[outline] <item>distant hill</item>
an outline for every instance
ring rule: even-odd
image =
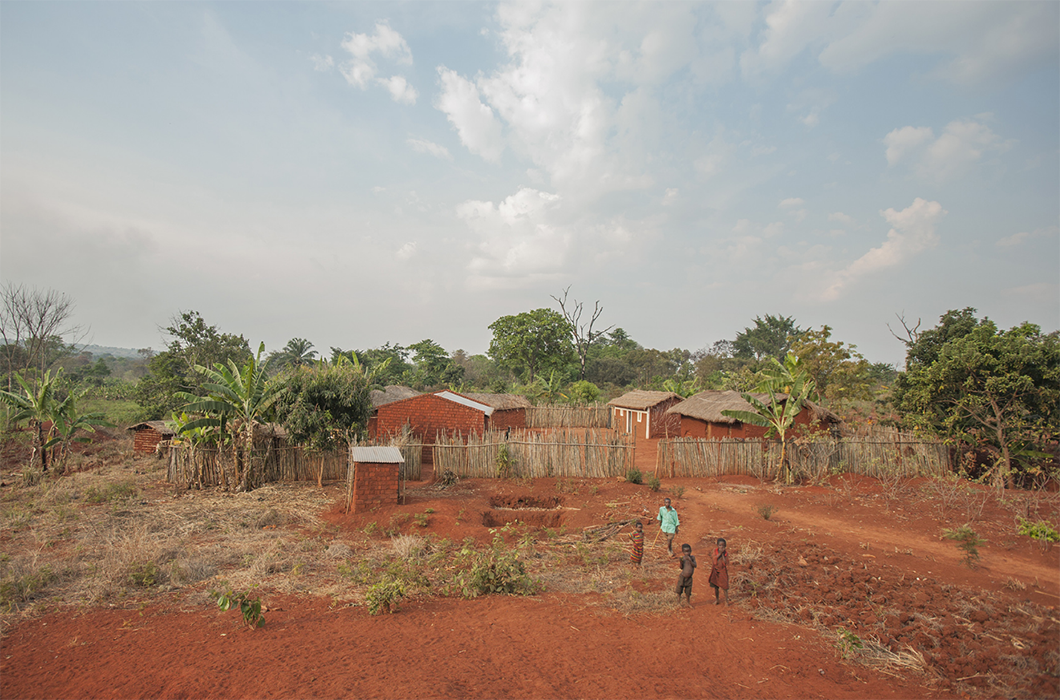
[[[82,348],[83,351],[91,352],[94,357],[98,357],[109,354],[115,357],[138,359],[139,355],[137,349],[94,345],[87,345]]]

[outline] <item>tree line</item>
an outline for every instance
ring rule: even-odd
[[[834,338],[832,327],[804,328],[788,315],[760,315],[734,336],[697,351],[646,348],[620,327],[602,324],[604,308],[598,300],[590,311],[566,290],[552,298],[558,308],[544,307],[498,318],[489,327],[493,335],[487,353],[471,355],[460,349],[448,351],[430,338],[405,346],[394,343],[368,349],[331,348],[323,354],[306,338],[292,338],[284,347],[266,355],[253,353],[245,336],[220,330],[195,311],[179,312],[163,330],[167,339],[162,351],[124,360],[120,378],[111,376],[117,358],[91,358],[61,335],[83,331],[72,323],[72,302],[61,293],[4,286],[0,322],[7,400],[31,390],[47,378],[56,397],[108,386],[137,403],[142,419],[177,419],[192,425],[189,435],[208,427],[187,410],[222,390],[224,376],[234,381],[247,372],[259,372],[258,379],[278,395],[274,404],[305,423],[293,431],[320,447],[340,434],[350,437],[367,422],[370,390],[396,384],[424,391],[446,388],[461,392],[519,393],[539,402],[597,402],[634,388],[670,391],[685,396],[708,389],[755,392],[775,385],[776,373],[794,359],[812,398],[851,421],[874,421],[937,436],[989,458],[979,460],[983,476],[1012,485],[1017,476],[1056,475],[1055,440],[1060,426],[1060,338],[1027,322],[1005,331],[970,308],[948,311],[934,328],[923,330],[902,321],[906,351],[905,368],[867,361],[854,345]],[[358,397],[362,405],[327,406],[324,398],[344,392]],[[329,411],[348,414],[343,427],[323,429]]]

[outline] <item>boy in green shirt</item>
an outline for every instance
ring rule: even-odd
[[[660,523],[661,532],[666,535],[668,554],[673,559],[673,541],[678,531],[680,523],[677,511],[671,505],[671,499],[665,498],[663,506],[659,509],[658,519]]]

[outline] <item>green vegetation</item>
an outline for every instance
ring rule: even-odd
[[[969,525],[966,524],[956,529],[948,529],[943,531],[943,536],[957,542],[957,546],[963,551],[965,555],[963,560],[966,565],[973,568],[980,558],[978,547],[985,543]]]
[[[655,475],[651,475],[648,480],[648,486],[651,491],[656,492],[660,490],[661,486],[661,482]]]
[[[1018,534],[1031,537],[1042,542],[1060,542],[1060,532],[1048,522],[1044,521],[1031,521],[1020,517],[1018,521]]]
[[[759,515],[765,520],[770,520],[773,514],[775,514],[777,511],[776,507],[770,504],[760,504],[756,509]]]
[[[216,602],[219,608],[224,611],[237,607],[246,626],[252,628],[262,627],[265,623],[260,598],[251,598],[248,592],[244,591],[237,592],[227,587],[227,582],[222,582],[223,590],[210,590],[209,594]]]
[[[625,478],[626,482],[636,484],[641,484],[643,481],[643,476],[642,472],[638,469],[634,468],[630,468],[625,474]]]

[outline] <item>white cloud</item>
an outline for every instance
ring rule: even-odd
[[[781,201],[778,206],[786,211],[786,213],[798,222],[804,220],[807,215],[807,211],[803,206],[806,202],[801,198],[788,198]]]
[[[438,69],[443,91],[436,102],[436,107],[446,114],[448,120],[457,130],[461,142],[473,153],[490,162],[499,162],[504,146],[500,124],[489,106],[482,103],[478,89],[473,83],[441,65]]]
[[[414,104],[418,93],[409,85],[404,77],[397,75],[390,78],[375,79],[378,70],[378,66],[373,56],[389,59],[393,63],[407,65],[412,63],[412,54],[404,38],[384,21],[376,23],[374,34],[356,34],[352,32],[347,32],[341,45],[351,56],[351,60],[340,66],[340,71],[348,83],[364,90],[374,81],[388,90],[395,101],[407,104]]]
[[[852,217],[842,212],[835,212],[828,215],[828,220],[840,223],[849,226],[855,224],[855,219]]]
[[[892,227],[885,241],[878,247],[872,249],[837,274],[833,283],[824,293],[824,299],[835,300],[845,287],[861,278],[887,268],[898,266],[920,253],[936,246],[938,242],[936,231],[939,220],[947,213],[938,202],[916,198],[911,206],[899,212],[891,208],[880,213]]]
[[[884,142],[887,146],[885,154],[889,165],[894,165],[904,158],[907,153],[918,149],[925,143],[934,138],[934,131],[929,127],[919,127],[907,126],[892,131],[884,137]]]
[[[334,68],[334,59],[329,55],[322,56],[318,54],[313,54],[310,58],[314,65],[314,70],[320,72],[329,72],[333,66]]]
[[[1020,245],[1033,238],[1049,236],[1056,236],[1058,232],[1057,226],[1038,229],[1032,232],[1025,231],[1015,233],[997,240],[996,245],[1000,247],[1012,247]]]
[[[411,105],[415,104],[418,94],[416,90],[408,84],[406,80],[403,76],[396,75],[386,79],[377,79],[377,83],[383,85],[390,93],[393,99],[397,102]]]
[[[399,248],[396,253],[396,257],[401,260],[408,260],[416,254],[417,248],[417,242],[407,242]]]
[[[662,199],[662,203],[665,207],[673,204],[677,201],[679,194],[679,190],[676,188],[668,188],[665,192],[664,196]]]
[[[438,144],[432,142],[428,140],[422,139],[409,138],[405,142],[417,152],[431,155],[438,158],[442,158],[452,160],[452,157],[447,148]]]
[[[912,161],[914,172],[923,179],[938,182],[949,181],[965,173],[987,153],[1002,153],[1009,149],[1014,142],[1004,140],[983,123],[973,120],[955,120],[948,124],[937,140],[931,127],[904,127],[891,131],[884,139],[888,163],[892,166],[906,159]]]
[[[763,72],[779,70],[814,43],[819,41],[827,30],[831,4],[823,2],[805,2],[801,0],[777,0],[767,7],[765,20],[766,28],[762,33],[763,38],[757,49],[748,50],[741,55],[740,64],[745,76]]]
[[[551,216],[562,199],[557,195],[529,188],[524,188],[497,204],[485,201],[469,200],[457,206],[455,214],[482,238],[467,268],[475,278],[473,285],[481,287],[510,286],[512,282],[524,277],[558,272],[564,265],[572,240],[571,233]]]

